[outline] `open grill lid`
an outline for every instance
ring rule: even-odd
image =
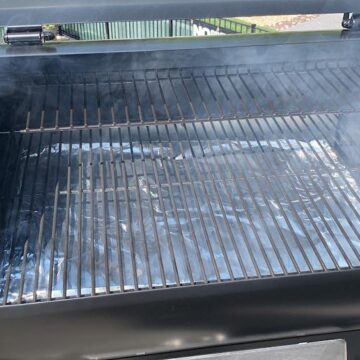
[[[262,15],[312,13],[333,13],[360,12],[360,0],[354,0],[105,0],[101,1],[95,0],[0,0],[0,25],[25,25],[51,23],[129,20],[148,20],[173,18],[220,17]]]

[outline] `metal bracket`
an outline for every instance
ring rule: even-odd
[[[356,13],[345,13],[343,17],[342,25],[345,29],[354,30],[360,30],[360,14]]]
[[[43,45],[46,41],[54,39],[55,35],[51,32],[43,31],[42,25],[34,25],[30,26],[11,26],[7,27],[5,33],[4,38],[4,42],[10,45]]]

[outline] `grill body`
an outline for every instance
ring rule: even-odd
[[[356,337],[359,324],[359,303],[360,217],[358,114],[359,39],[336,32],[305,35],[268,35],[191,40],[90,43],[46,46],[42,49],[1,50],[0,126],[1,150],[1,206],[0,359],[106,359],[167,353],[235,344],[240,348],[267,341],[288,343],[309,339],[348,338],[350,359],[357,358]]]

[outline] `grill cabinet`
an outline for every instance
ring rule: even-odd
[[[359,310],[360,222],[359,158],[359,36],[355,31],[341,32],[239,36],[190,39],[88,42],[0,48],[0,169],[0,239],[0,359],[112,359],[142,356],[164,358],[318,340],[346,339],[350,360],[358,357]]]

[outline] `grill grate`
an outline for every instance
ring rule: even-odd
[[[1,210],[3,247],[1,262],[4,272],[0,286],[2,304],[26,302],[164,287],[269,277],[357,268],[360,264],[360,206],[358,144],[356,129],[358,114],[326,114],[282,116],[175,123],[95,129],[2,134],[2,142],[6,148],[0,162],[7,175],[2,177],[2,206]]]
[[[7,99],[10,104],[0,107],[1,115],[0,198],[0,303],[7,304],[159,288],[352,269],[360,266],[360,209],[359,172],[358,81],[360,70],[355,63],[308,63],[274,64],[266,66],[181,69],[94,74],[23,76],[16,92]]]
[[[0,127],[5,132],[11,130],[31,132],[120,126],[154,125],[187,121],[209,121],[229,118],[258,117],[295,114],[351,112],[360,110],[358,95],[360,79],[360,69],[358,64],[347,62],[328,62],[262,65],[217,67],[186,69],[155,70],[114,73],[97,73],[57,75],[39,75],[26,80],[28,75],[21,76],[19,87],[12,96],[13,100],[12,112],[6,113],[5,119],[12,119]]]

